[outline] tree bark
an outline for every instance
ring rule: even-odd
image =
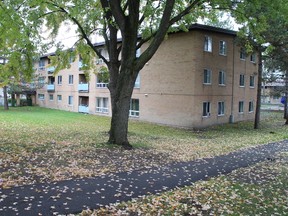
[[[262,78],[263,69],[262,64],[262,52],[260,48],[258,51],[258,76],[257,91],[256,108],[255,112],[254,129],[259,129],[260,124],[261,100],[261,96]]]
[[[9,109],[8,102],[7,90],[7,86],[5,86],[3,87],[4,101],[4,110],[8,110]]]
[[[134,87],[135,80],[138,74],[137,72],[134,72],[134,70],[128,67],[126,68],[121,68],[120,75],[116,86],[111,86],[109,87],[111,99],[112,113],[111,124],[109,134],[109,143],[123,146],[123,148],[128,149],[132,149],[132,147],[129,143],[128,138],[128,123],[130,106],[130,102],[132,94]]]

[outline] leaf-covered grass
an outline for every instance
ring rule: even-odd
[[[83,211],[80,215],[96,215],[100,216],[109,215],[188,215],[265,215],[288,215],[288,152],[278,157],[276,161],[267,161],[250,167],[237,170],[226,176],[221,176],[216,178],[212,178],[208,181],[203,181],[197,182],[190,186],[184,188],[172,190],[158,195],[150,195],[127,202],[117,203],[94,211],[88,210]]]
[[[110,118],[42,108],[38,107],[20,107],[12,108],[8,111],[0,110],[0,177],[4,182],[4,187],[40,182],[55,181],[72,178],[95,176],[110,172],[125,171],[156,166],[175,161],[184,161],[224,154],[238,149],[279,140],[288,139],[288,127],[283,125],[282,113],[262,113],[261,129],[253,130],[253,122],[243,122],[212,127],[201,130],[189,130],[169,127],[135,121],[130,121],[129,128],[129,140],[135,148],[131,151],[125,151],[118,147],[107,145]]]

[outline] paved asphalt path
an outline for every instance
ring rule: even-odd
[[[53,215],[74,213],[78,213],[87,208],[94,209],[112,203],[130,200],[133,198],[150,193],[154,194],[178,187],[189,185],[193,182],[222,174],[230,173],[232,171],[241,167],[246,167],[265,160],[272,160],[278,152],[288,151],[288,140],[280,142],[268,144],[231,153],[227,155],[219,156],[212,158],[201,159],[194,161],[169,164],[163,167],[158,167],[129,172],[116,173],[92,178],[70,180],[46,184],[39,184],[16,187],[9,189],[0,190],[0,215],[3,216],[21,215],[25,216],[40,215]]]

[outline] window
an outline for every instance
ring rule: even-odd
[[[225,85],[225,72],[223,71],[219,71],[218,80],[218,84],[221,85]]]
[[[38,79],[39,87],[42,88],[44,86],[45,82],[45,77],[39,77]]]
[[[108,113],[108,98],[106,98],[98,97],[100,98],[96,98],[96,112],[101,113]]]
[[[131,99],[130,104],[129,116],[135,117],[139,117],[139,99]]]
[[[256,62],[256,53],[252,53],[250,57],[250,61],[254,63]]]
[[[249,101],[249,110],[248,110],[250,113],[254,111],[254,105],[253,101]]]
[[[52,101],[53,101],[54,97],[53,94],[49,94],[49,100]]]
[[[39,62],[39,68],[40,70],[44,70],[45,68],[45,60],[44,59],[40,59]]]
[[[204,78],[203,83],[206,84],[211,84],[211,70],[207,69],[204,69]]]
[[[239,101],[239,113],[243,113],[244,111],[244,101]]]
[[[60,102],[62,101],[62,95],[57,95],[57,99],[59,103]]]
[[[205,117],[209,117],[210,115],[210,102],[203,102],[203,107],[202,116]]]
[[[103,66],[99,68],[101,69],[100,70],[98,74],[97,75],[96,87],[99,88],[104,88],[108,87],[109,79],[109,73],[107,68]]]
[[[44,94],[38,94],[38,99],[40,100],[44,100],[45,98]]]
[[[204,51],[211,52],[212,52],[212,37],[209,36],[205,36],[204,45]]]
[[[58,76],[58,85],[61,85],[62,83],[62,76]]]
[[[255,87],[255,76],[251,75],[250,78],[250,87],[253,88]]]
[[[68,105],[73,105],[73,96],[68,96]]]
[[[68,84],[73,84],[73,75],[69,75],[69,79]]]
[[[244,48],[241,48],[240,51],[240,58],[241,60],[245,60],[246,58],[246,52]]]
[[[225,106],[223,101],[219,102],[218,103],[218,116],[223,116],[224,114],[224,106]]]
[[[227,50],[227,45],[226,41],[220,41],[219,44],[219,54],[222,55],[226,56]]]
[[[240,74],[239,85],[240,87],[244,87],[245,85],[245,75],[244,74]]]
[[[135,88],[140,88],[140,74],[138,74],[138,75],[135,82],[134,87]]]

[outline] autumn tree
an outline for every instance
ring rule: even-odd
[[[90,71],[96,58],[102,59],[107,65],[109,72],[109,89],[111,98],[112,114],[109,142],[115,144],[122,145],[127,148],[132,148],[127,139],[129,110],[131,96],[133,91],[134,84],[139,72],[144,66],[153,56],[169,32],[177,31],[181,30],[186,31],[189,26],[199,18],[207,17],[213,13],[215,9],[234,9],[245,1],[219,0],[212,1],[208,0],[165,0],[161,1],[149,0],[86,0],[82,1],[74,0],[61,1],[55,0],[30,0],[30,8],[38,12],[44,23],[51,31],[51,36],[55,36],[61,26],[66,23],[71,23],[77,27],[77,32],[79,39],[75,44],[72,51],[66,52],[57,51],[56,56],[52,58],[52,62],[56,67],[56,72],[65,67],[69,67],[69,63],[68,58],[81,54],[83,65],[83,71]],[[106,59],[94,45],[92,39],[96,34],[103,37],[110,57]],[[141,55],[137,57],[136,52],[141,49]],[[141,48],[144,44],[148,44],[145,50]],[[119,36],[122,40],[119,44]]]
[[[31,78],[34,72],[33,67],[33,57],[35,53],[37,47],[39,36],[37,29],[33,27],[34,23],[27,18],[31,15],[29,9],[22,1],[18,0],[5,0],[0,2],[0,59],[2,60],[0,66],[0,87],[4,87],[4,96],[7,100],[4,100],[4,109],[8,109],[7,94],[7,89],[10,83],[18,82],[21,78],[27,80]]]
[[[244,4],[240,5],[237,10],[231,11],[234,16],[236,21],[242,25],[242,26],[239,32],[240,44],[246,47],[247,52],[256,52],[258,55],[258,73],[257,96],[255,116],[254,126],[255,130],[259,128],[260,120],[261,94],[262,77],[263,69],[263,54],[266,50],[268,52],[274,49],[282,49],[282,43],[286,40],[283,35],[287,34],[287,28],[284,28],[287,26],[288,2],[285,0],[276,0],[272,2],[268,0],[263,0],[261,1],[248,1]]]

